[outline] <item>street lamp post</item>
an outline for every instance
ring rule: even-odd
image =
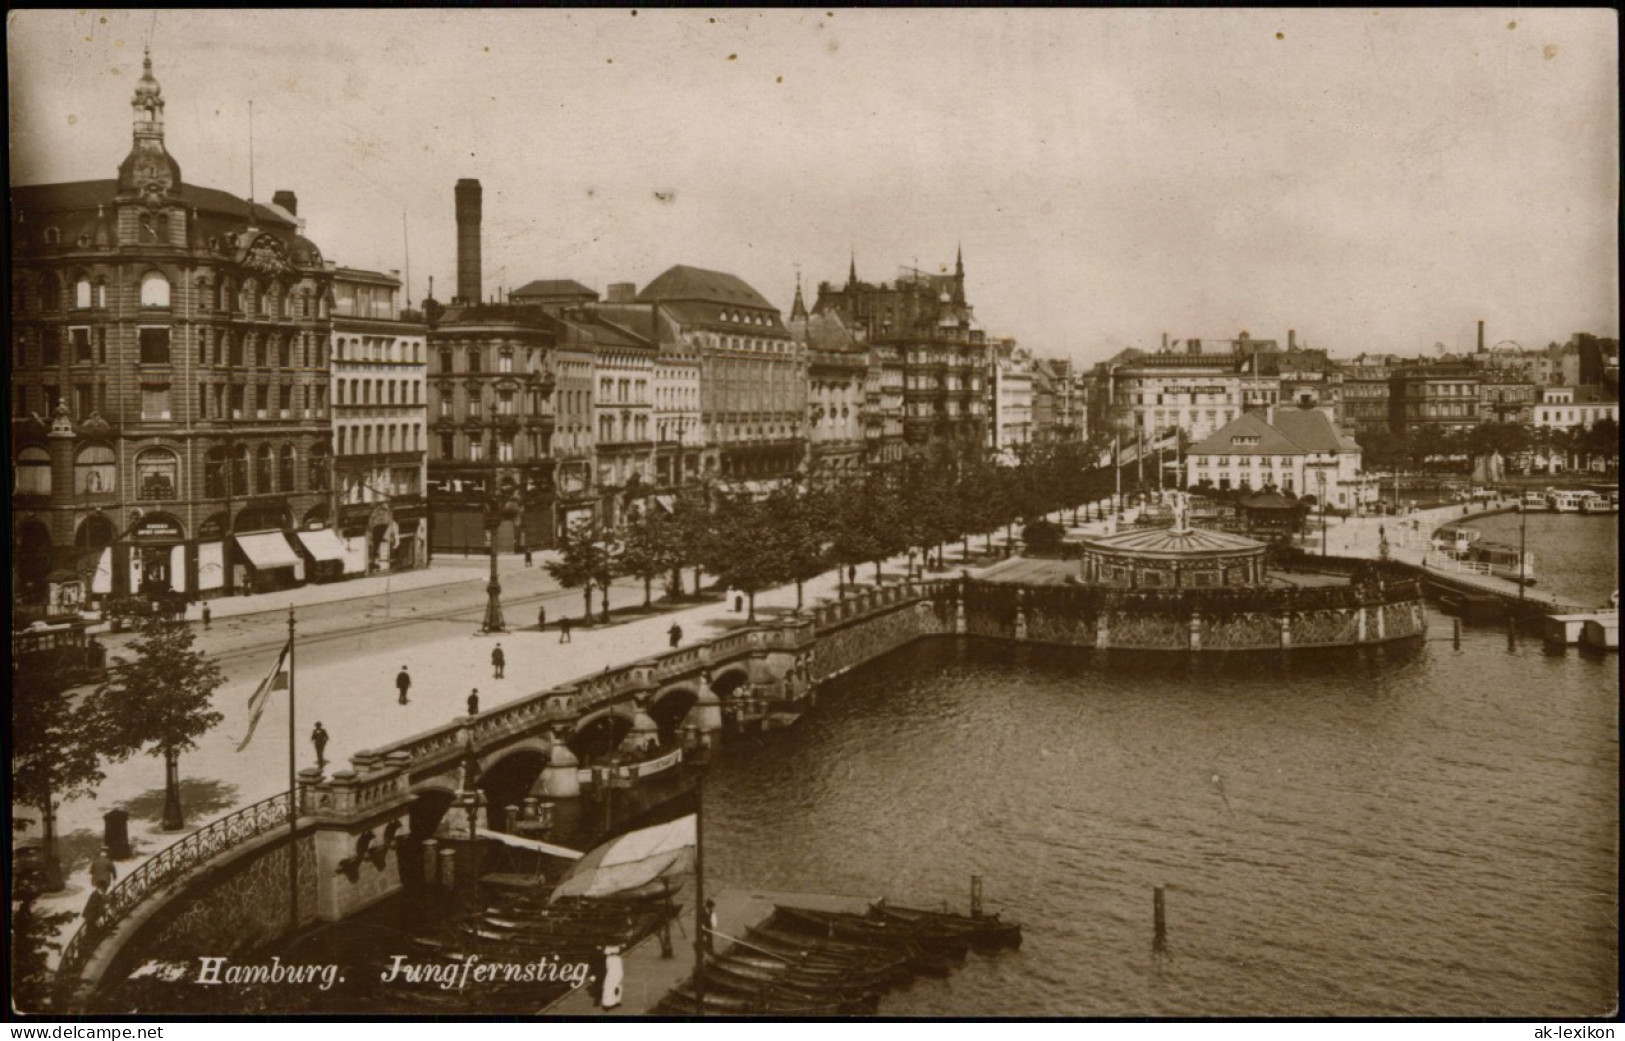
[[[1320,499],[1322,526],[1322,557],[1327,556],[1328,531],[1326,497],[1326,475],[1324,470],[1318,470],[1317,475]]]
[[[503,498],[500,490],[493,492],[487,503],[486,534],[489,562],[488,597],[481,631],[488,634],[506,632],[500,597],[501,589],[498,572],[497,538],[501,522],[505,517],[512,520],[519,516],[520,508],[516,498]]]

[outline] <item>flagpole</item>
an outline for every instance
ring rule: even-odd
[[[298,891],[298,860],[296,763],[295,674],[295,621],[294,608],[290,606],[288,614],[288,700],[289,704],[288,761],[289,791],[288,799],[289,857],[290,936],[299,927]]]
[[[702,761],[696,782],[695,833],[695,903],[696,911],[695,966],[693,983],[696,1000],[697,1015],[705,1016],[705,963],[708,940],[709,916],[706,912],[704,894],[703,789],[706,764]]]

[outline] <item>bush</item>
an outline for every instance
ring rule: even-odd
[[[1059,551],[1063,541],[1065,530],[1061,525],[1048,521],[1037,521],[1025,526],[1022,531],[1022,538],[1027,551],[1036,554],[1053,554]]]

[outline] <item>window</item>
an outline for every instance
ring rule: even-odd
[[[444,459],[452,459],[455,455],[455,441],[454,434],[450,432],[442,432],[439,436],[439,458]]]
[[[453,371],[453,355],[451,350],[442,348],[439,352],[439,370],[444,373],[449,373]]]
[[[75,460],[75,471],[74,484],[77,494],[94,495],[111,493],[114,489],[115,472],[115,458],[112,449],[105,445],[88,445],[78,451]]]
[[[165,276],[157,272],[150,272],[142,277],[140,288],[140,306],[145,307],[153,307],[166,308],[170,306],[170,283]]]
[[[258,418],[264,418],[269,408],[269,387],[262,385],[255,387],[255,407]]]
[[[247,445],[238,445],[233,455],[231,474],[231,494],[247,494],[251,491],[249,483],[250,463],[250,451]]]
[[[81,277],[76,282],[74,291],[76,308],[86,309],[92,307],[92,286],[87,278]]]
[[[60,342],[61,330],[54,328],[47,328],[42,331],[42,365],[48,369],[60,365]]]
[[[141,389],[141,418],[145,421],[162,421],[171,419],[170,400],[170,387],[166,384],[142,384]]]
[[[165,449],[146,449],[137,455],[135,462],[138,498],[142,500],[172,500],[177,498],[178,476],[178,457],[172,452]],[[213,449],[209,456],[209,464],[218,467],[223,457],[221,449]],[[218,472],[214,478],[218,482]]]
[[[505,351],[499,355],[499,360],[498,371],[504,373],[511,373],[513,370],[513,357],[511,352]]]
[[[292,336],[285,336],[278,339],[278,363],[281,368],[290,368],[292,364]]]
[[[141,364],[158,365],[166,365],[170,363],[170,329],[166,326],[143,326],[138,329],[139,359]]]
[[[293,407],[293,387],[285,384],[279,388],[279,418],[290,418]],[[292,487],[290,482],[287,487]]]
[[[226,474],[227,457],[225,448],[217,446],[210,449],[205,459],[205,496],[209,498],[222,498],[227,495]],[[141,476],[140,463],[142,457],[138,457],[137,463],[139,480],[143,498],[147,497],[145,478]]]
[[[498,393],[497,414],[506,416],[515,414],[515,396],[513,390],[503,389]]]
[[[273,464],[273,451],[270,445],[263,444],[258,447],[256,455],[256,463],[255,486],[260,493],[275,491]]]
[[[312,446],[308,458],[308,487],[310,491],[328,491],[330,483],[330,449],[325,443],[318,443]]]
[[[483,457],[483,442],[476,438],[470,438],[468,455],[469,461],[480,461]]]
[[[468,414],[471,418],[477,418],[481,416],[482,412],[482,401],[478,389],[469,389]]]
[[[512,462],[514,457],[514,444],[511,435],[506,435],[498,440],[498,460],[502,462]]]
[[[60,286],[55,275],[47,273],[41,277],[39,288],[39,299],[40,309],[45,311],[56,310],[60,302]]]
[[[231,384],[228,389],[228,397],[230,413],[230,418],[235,419],[243,418],[242,414],[245,407],[246,389],[242,384]]]
[[[476,348],[468,348],[467,355],[468,371],[472,373],[482,371],[482,363],[481,352]]]
[[[44,448],[30,447],[21,450],[17,458],[16,481],[16,490],[19,495],[50,495],[52,490],[52,474],[49,454]]]

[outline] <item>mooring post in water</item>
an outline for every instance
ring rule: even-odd
[[[1453,633],[1452,640],[1454,650],[1461,650],[1461,644],[1462,624],[1460,618],[1453,619],[1452,629]]]
[[[1154,929],[1153,952],[1163,952],[1166,948],[1166,932],[1164,888],[1157,885],[1154,889]]]
[[[1514,614],[1509,613],[1507,620],[1507,647],[1509,651],[1515,651],[1517,638],[1517,620]]]
[[[971,875],[970,904],[970,914],[974,917],[980,917],[982,913],[982,875]]]
[[[422,846],[422,869],[425,883],[432,885],[438,884],[438,871],[439,867],[438,852],[439,844],[437,840],[431,838],[423,841]]]

